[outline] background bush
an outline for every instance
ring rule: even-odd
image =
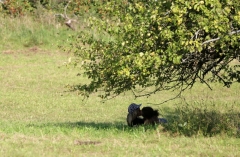
[[[226,113],[223,113],[214,109],[215,105],[209,105],[205,103],[197,103],[199,104],[194,104],[192,105],[188,104],[180,106],[175,109],[175,116],[171,116],[169,119],[169,123],[166,124],[165,127],[166,130],[171,132],[171,134],[176,135],[181,135],[190,136],[199,135],[208,136],[210,137],[218,134],[232,136],[239,137],[240,130],[239,129],[240,114],[235,112],[233,108]]]

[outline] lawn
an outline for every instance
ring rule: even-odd
[[[240,113],[239,92],[240,84],[233,84],[231,88],[222,87],[219,83],[211,84],[213,89],[212,91],[204,84],[197,84],[190,90],[185,91],[181,97],[161,104],[163,102],[176,96],[178,91],[168,91],[159,93],[148,98],[144,97],[136,99],[128,92],[107,101],[103,101],[95,95],[91,95],[88,99],[84,99],[75,92],[68,92],[67,85],[87,81],[87,79],[77,75],[81,69],[79,69],[67,64],[71,59],[75,60],[73,55],[58,48],[59,45],[68,44],[70,39],[68,37],[75,33],[63,26],[53,19],[46,18],[43,23],[37,22],[28,17],[18,18],[4,18],[0,17],[2,21],[0,25],[0,88],[0,155],[6,157],[31,156],[44,156],[48,157],[55,156],[145,156],[240,156],[240,139],[233,136],[228,136],[225,134],[218,134],[212,137],[208,137],[198,134],[190,137],[172,133],[163,129],[163,126],[149,127],[139,127],[129,128],[126,123],[126,118],[128,105],[133,102],[158,109],[162,116],[168,119],[178,115],[175,109],[187,106],[208,108],[210,110],[215,110],[222,114],[228,114],[229,112]]]
[[[178,93],[169,91],[157,94],[147,98],[140,98],[135,100],[133,96],[129,93],[124,94],[114,99],[109,100],[103,103],[96,95],[91,95],[90,99],[84,99],[76,93],[72,93],[67,91],[66,85],[81,82],[86,79],[76,76],[79,69],[66,65],[71,55],[57,50],[45,50],[38,47],[32,47],[21,50],[3,50],[0,54],[0,84],[1,88],[0,93],[0,152],[1,156],[240,156],[240,142],[239,138],[231,137],[224,135],[217,135],[213,137],[195,136],[190,137],[180,136],[173,136],[168,133],[161,130],[161,127],[153,128],[146,128],[142,127],[134,128],[129,128],[126,124],[127,107],[131,102],[142,103],[143,106],[151,106],[160,111],[163,116],[168,116],[174,113],[175,108],[183,104],[182,99],[176,99],[157,106],[157,104],[169,99]],[[238,113],[240,109],[239,102],[239,85],[235,84],[232,88],[226,88],[216,84],[213,85],[213,91],[209,90],[206,85],[200,84],[190,90],[185,92],[183,95],[187,102],[192,105],[207,104],[214,104],[215,109],[221,112],[227,112],[232,106]]]

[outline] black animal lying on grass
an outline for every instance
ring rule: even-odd
[[[141,104],[138,105],[134,103],[133,103],[129,106],[128,111],[127,120],[128,126],[136,126],[144,124],[147,125],[152,124],[152,125],[160,123],[167,123],[167,120],[163,118],[158,118],[159,114],[158,110],[153,110],[153,108],[151,107],[143,107],[141,111],[140,108]],[[143,118],[139,117],[142,116]]]

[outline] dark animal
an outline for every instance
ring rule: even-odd
[[[153,108],[151,107],[143,107],[142,110],[142,115],[144,119],[144,124],[150,124],[155,125],[153,124],[159,123],[159,117],[158,119],[159,114],[158,110],[153,110]]]

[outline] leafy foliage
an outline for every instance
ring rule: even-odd
[[[27,0],[6,0],[1,3],[3,12],[4,13],[8,15],[14,16],[14,17],[18,16],[22,16],[28,12],[34,11],[33,10],[33,9],[30,2]]]
[[[17,17],[22,16],[27,14],[32,13],[40,6],[46,8],[44,9],[53,10],[59,10],[63,8],[63,5],[66,5],[67,1],[65,0],[4,0],[0,3],[2,6],[2,10],[5,15],[9,15],[15,17]],[[73,5],[74,3],[76,7],[76,5],[74,2]],[[75,2],[77,0],[73,1]]]
[[[80,90],[82,94],[87,95],[98,90],[103,90],[105,94],[99,95],[103,98],[116,95],[131,89],[136,97],[141,96],[147,96],[162,90],[171,90],[179,89],[182,91],[192,87],[198,79],[209,86],[207,81],[219,81],[228,87],[234,81],[239,81],[239,68],[233,68],[228,64],[235,59],[239,60],[240,6],[238,0],[204,0],[200,1],[196,0],[178,0],[174,1],[168,0],[159,1],[153,0],[148,1],[144,0],[125,0],[123,1],[111,1],[98,6],[99,17],[92,17],[89,21],[89,29],[94,33],[90,34],[83,30],[79,35],[75,42],[71,45],[72,49],[79,58],[79,62],[85,70],[84,74],[91,80],[91,84],[81,84],[73,86],[72,90]],[[150,92],[147,87],[156,87]],[[206,75],[209,73],[213,75]]]

